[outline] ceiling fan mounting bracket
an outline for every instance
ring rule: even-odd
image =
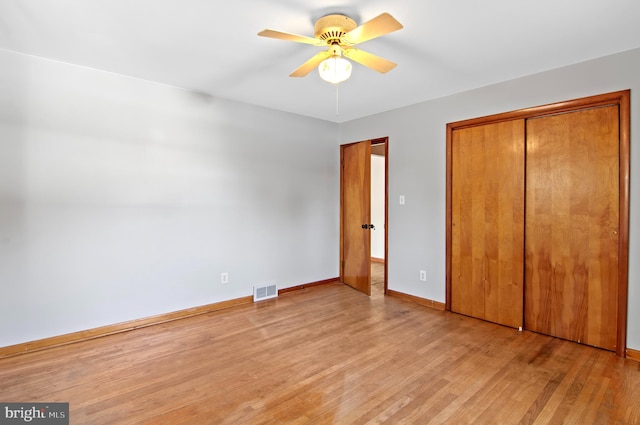
[[[317,20],[314,26],[315,37],[326,42],[329,46],[335,43],[342,44],[341,38],[347,33],[357,27],[356,21],[344,15],[338,14],[333,14],[331,15],[327,15]]]

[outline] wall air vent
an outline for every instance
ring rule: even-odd
[[[277,297],[278,295],[277,285],[274,283],[268,283],[270,284],[258,285],[254,285],[254,290],[253,301],[255,302],[273,298]]]

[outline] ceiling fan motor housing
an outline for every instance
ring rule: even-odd
[[[315,33],[315,37],[326,42],[330,45],[334,43],[339,43],[341,38],[347,33],[357,27],[356,21],[344,15],[335,14],[325,16],[317,20],[314,26]]]

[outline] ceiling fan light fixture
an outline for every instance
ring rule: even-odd
[[[329,58],[322,61],[318,67],[319,74],[322,79],[333,84],[338,84],[350,78],[352,69],[352,65],[349,61],[338,55],[334,55]]]

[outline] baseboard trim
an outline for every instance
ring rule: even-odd
[[[76,332],[18,344],[4,347],[0,347],[0,359],[17,355],[24,354],[84,341],[137,329],[208,313],[228,308],[253,302],[253,297],[249,296],[191,308],[129,321]]]
[[[155,325],[199,315],[253,302],[253,296],[248,296],[206,305],[162,314],[115,324],[37,340],[4,347],[0,347],[0,359],[75,343]],[[321,285],[337,282],[339,277],[323,280],[278,290],[279,294]]]
[[[378,263],[380,263],[384,264],[386,259],[382,258],[371,257],[371,262]]]
[[[335,278],[327,279],[291,287],[285,288],[278,290],[278,295],[285,293],[304,289],[316,286],[328,284],[338,282],[340,278],[336,277]]]
[[[441,311],[445,311],[445,304],[440,302],[435,301],[419,297],[391,290],[388,289],[386,295],[411,301],[421,305]]]
[[[640,362],[640,351],[627,348],[626,351],[626,358],[636,361]]]

